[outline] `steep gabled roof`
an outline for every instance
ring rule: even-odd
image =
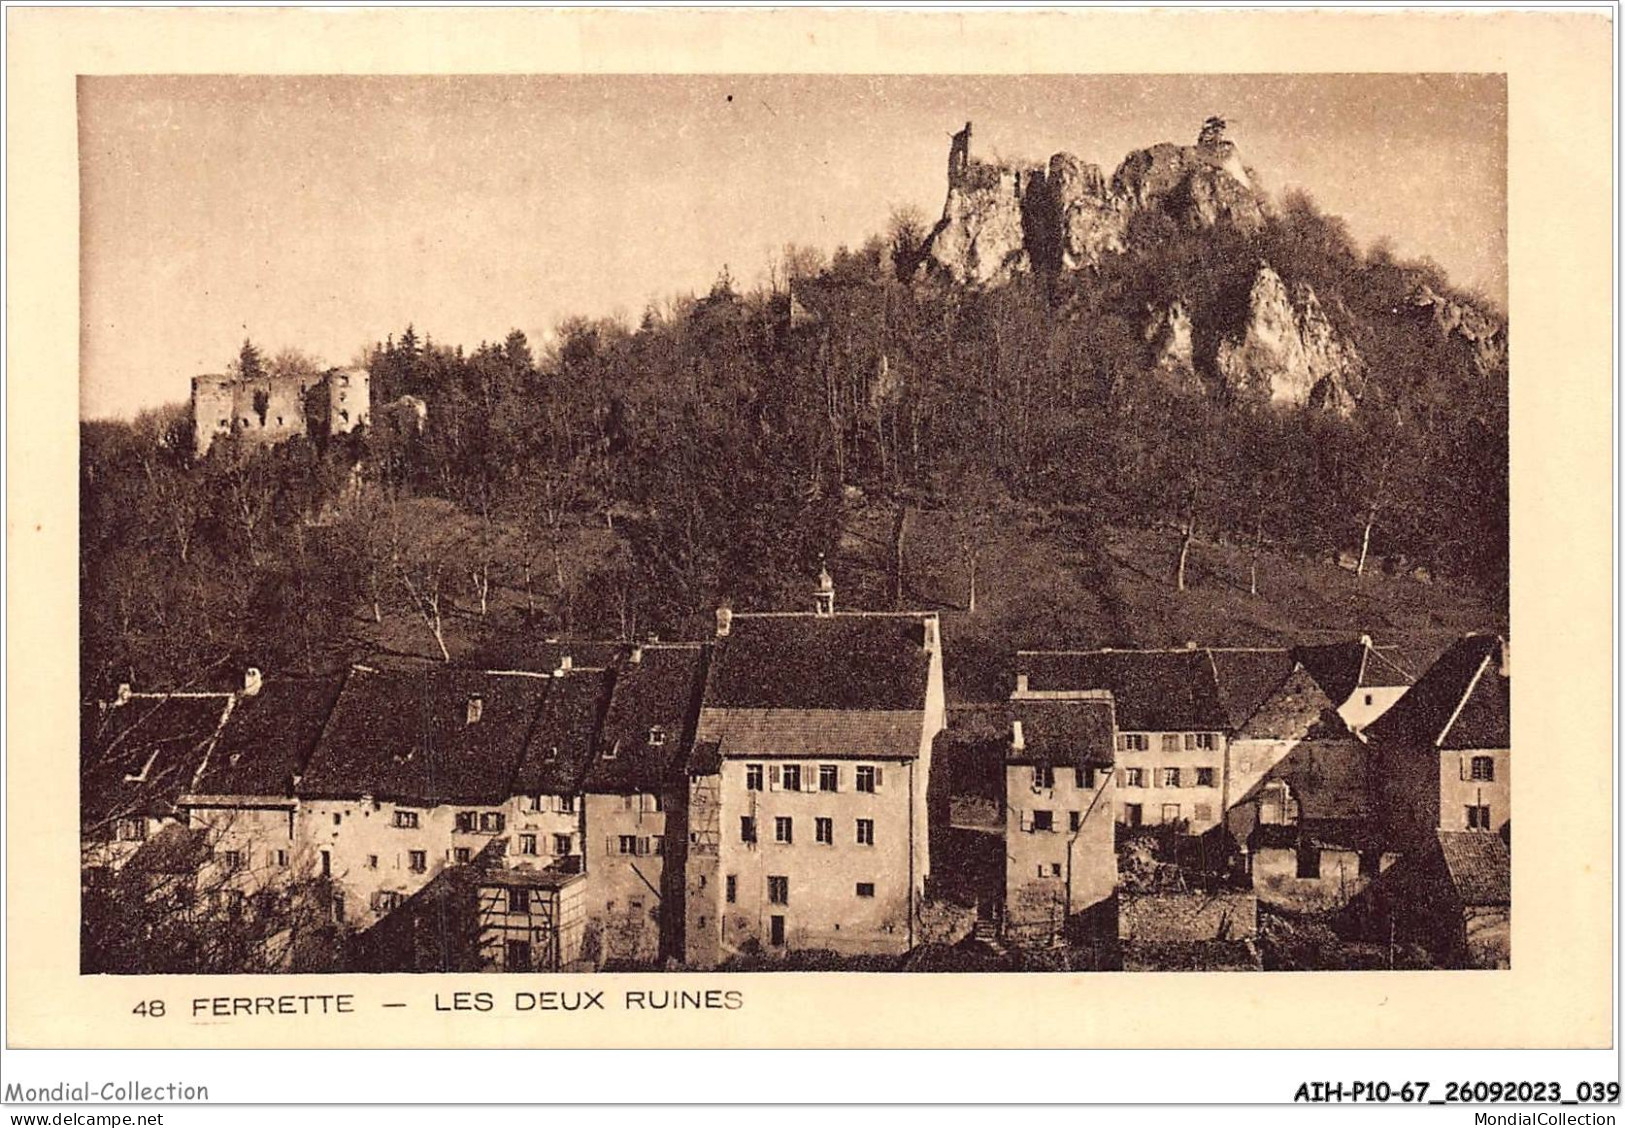
[[[93,834],[106,830],[108,820],[141,815],[160,817],[173,811],[176,799],[188,789],[233,700],[227,693],[142,694],[83,713],[81,740],[81,827]]]
[[[1086,767],[1111,767],[1114,762],[1115,735],[1113,702],[1107,694],[1084,696],[1080,693],[1041,698],[1016,697],[1009,702],[1013,732],[1020,725],[1021,745],[1016,744],[1013,737],[1006,756],[1006,763]]]
[[[926,616],[873,614],[740,614],[733,615],[728,634],[716,641],[704,697],[706,709],[921,710],[925,705],[930,656],[925,647]]]
[[[1415,679],[1391,656],[1365,638],[1329,644],[1297,647],[1293,653],[1338,706],[1348,701],[1359,688],[1409,686]]]
[[[923,710],[713,709],[703,709],[696,738],[698,749],[716,747],[716,756],[813,759],[914,759],[919,755],[924,734]]]
[[[190,791],[195,795],[292,797],[295,778],[303,774],[336,703],[344,678],[336,676],[323,678],[266,680],[256,694],[239,696]]]
[[[1458,641],[1385,713],[1365,729],[1365,735],[1371,742],[1401,744],[1445,750],[1510,747],[1509,697],[1510,685],[1504,640],[1489,634],[1472,634]]]
[[[576,667],[553,678],[524,747],[511,788],[515,794],[576,795],[582,791],[585,774],[595,746],[595,737],[611,685],[611,676],[607,670]]]
[[[1293,671],[1295,663],[1289,651],[1283,648],[1236,649],[1210,648],[1207,652],[1213,667],[1221,704],[1226,720],[1226,729],[1233,731],[1240,729],[1281,686]]]
[[[1446,872],[1464,906],[1510,905],[1510,852],[1499,835],[1476,831],[1441,831],[1437,833]]]
[[[596,749],[586,774],[585,790],[600,793],[623,793],[631,791],[655,791],[684,776],[687,744],[692,738],[705,669],[706,648],[701,644],[649,645],[637,648],[617,672]]]
[[[1115,699],[1118,726],[1125,731],[1223,731],[1231,727],[1221,700],[1214,664],[1205,650],[1022,651],[1017,654],[1017,672],[1027,674],[1030,691],[1108,689]]]
[[[544,675],[443,669],[385,672],[358,667],[350,673],[297,791],[303,798],[343,798],[363,795],[425,805],[444,803],[499,803],[507,798],[533,721],[553,679]],[[471,713],[471,701],[478,698],[477,719]]]

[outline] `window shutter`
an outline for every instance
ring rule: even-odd
[[[802,764],[802,791],[807,792],[816,792],[818,788],[818,764]]]
[[[1021,830],[1029,832],[1033,829],[1033,820],[1031,811],[1023,808],[1020,812],[1020,824]]]
[[[647,856],[651,854],[652,850],[651,841],[649,836],[640,836],[637,842],[637,852],[639,856]]]
[[[845,770],[843,766],[837,765],[835,770],[836,788],[836,792],[839,793],[844,790],[845,776]]]
[[[780,765],[774,764],[768,766],[769,784],[769,789],[776,792],[780,790],[782,785],[782,774]]]
[[[614,836],[606,836],[605,854],[611,856],[617,852],[617,843]]]
[[[1458,764],[1461,780],[1465,781],[1469,779],[1469,757],[1464,753],[1459,758]]]
[[[878,793],[883,787],[883,768],[879,765],[875,765],[874,772],[875,789]]]

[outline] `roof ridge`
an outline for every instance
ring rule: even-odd
[[[1492,653],[1486,653],[1478,665],[1445,725],[1433,742],[1436,749],[1442,748],[1444,742],[1471,696],[1489,663]]]

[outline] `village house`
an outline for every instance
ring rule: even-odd
[[[466,864],[505,850],[512,786],[534,718],[553,680],[548,674],[441,669],[391,673],[355,666],[349,674],[307,770],[298,785],[300,849],[315,857],[317,877],[332,882],[334,918],[361,927],[372,923],[418,891],[446,866]]]
[[[1117,884],[1114,814],[1112,806],[1115,722],[1112,694],[1101,690],[1053,691],[1019,691],[1011,698],[1011,734],[1004,765],[1005,849],[1004,938],[1021,944],[1057,941],[1083,914],[1104,904],[1114,895]]]
[[[1091,689],[1111,692],[1116,712],[1114,801],[1116,822],[1128,827],[1151,825],[1173,826],[1197,836],[1218,826],[1225,810],[1225,771],[1228,723],[1209,653],[1201,649],[1167,650],[1022,651],[1017,654],[1017,694]]]
[[[837,612],[833,581],[822,573],[812,613],[735,613],[722,608],[691,757],[690,862],[687,868],[685,953],[689,966],[709,967],[739,953],[818,949],[848,955],[901,954],[916,944],[918,903],[930,870],[928,793],[932,742],[946,722],[939,623],[935,613]]]
[[[137,692],[123,683],[112,701],[90,704],[81,710],[80,797],[82,866],[87,882],[93,883],[116,872],[142,845],[168,826],[183,822],[176,803],[190,788],[222,724],[236,700],[232,693],[207,691]]]
[[[505,856],[509,865],[532,869],[552,869],[565,873],[584,872],[587,847],[585,829],[584,778],[593,752],[596,733],[610,685],[610,671],[601,667],[576,665],[570,654],[561,653],[540,703],[511,784],[506,819],[509,843]]]
[[[700,644],[645,644],[632,646],[620,664],[585,780],[587,870],[590,876],[588,917],[602,938],[602,957],[610,963],[645,963],[681,955],[682,906],[687,830],[687,756],[704,681],[707,647]]]
[[[1390,649],[1376,647],[1369,635],[1362,635],[1359,639],[1323,645],[1300,646],[1291,651],[1294,658],[1337,705],[1337,711],[1350,731],[1358,732],[1378,718],[1408,690],[1415,679],[1400,665]]]

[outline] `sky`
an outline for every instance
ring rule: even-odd
[[[192,375],[222,371],[248,336],[268,354],[294,347],[330,365],[350,364],[365,346],[414,323],[420,336],[470,348],[519,328],[541,343],[565,317],[622,315],[635,321],[649,302],[707,289],[725,266],[742,285],[763,279],[776,250],[791,242],[832,251],[883,231],[894,207],[910,203],[934,219],[943,206],[948,135],[972,120],[977,155],[1040,160],[1064,149],[1111,172],[1129,151],[1167,140],[1189,145],[1208,114],[1227,116],[1230,137],[1269,193],[1306,188],[1326,211],[1342,215],[1361,244],[1386,236],[1400,256],[1430,256],[1459,283],[1506,303],[1506,82],[1496,75],[869,76],[82,77],[79,87],[81,247],[81,418],[115,418],[188,397]]]

